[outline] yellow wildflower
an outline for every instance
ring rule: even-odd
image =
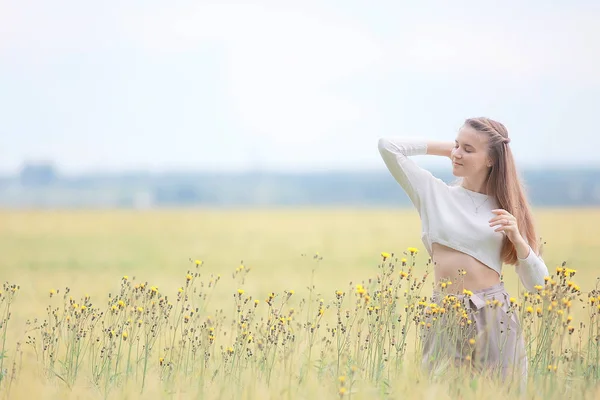
[[[418,253],[418,249],[414,247],[410,247],[406,250],[412,254],[410,255],[413,255]]]

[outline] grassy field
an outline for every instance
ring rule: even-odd
[[[415,351],[413,325],[405,355],[390,354],[390,337],[376,335],[368,308],[356,293],[356,284],[363,284],[369,294],[377,293],[376,276],[382,276],[382,252],[394,253],[413,265],[412,276],[419,282],[426,270],[427,257],[421,242],[418,215],[411,210],[371,210],[321,209],[317,210],[229,210],[0,212],[0,279],[19,286],[18,291],[9,287],[1,288],[0,318],[5,318],[10,298],[10,320],[0,327],[3,377],[0,393],[11,398],[317,398],[413,397],[418,398],[504,398],[493,382],[441,377],[429,382],[413,366]],[[564,315],[572,315],[575,332],[547,349],[552,362],[532,371],[528,398],[563,398],[567,389],[576,398],[596,398],[600,393],[595,387],[599,375],[591,347],[582,352],[598,323],[589,313],[588,292],[595,288],[600,274],[597,261],[600,238],[600,209],[535,210],[539,233],[545,241],[544,257],[552,274],[562,263],[578,272],[572,279],[582,291]],[[510,293],[522,301],[513,268],[505,267],[504,279]],[[576,364],[558,353],[568,348],[578,350],[588,363]],[[404,313],[405,297],[396,306],[380,304],[380,312],[392,316]],[[432,293],[431,274],[412,301]],[[397,261],[393,278],[399,294],[409,288],[396,277],[402,262]],[[336,325],[338,311],[356,324]],[[414,256],[402,254],[410,246],[422,250]],[[373,334],[370,345],[361,344],[367,331]],[[531,326],[544,327],[538,320]],[[392,329],[401,329],[403,320]],[[56,322],[42,326],[44,320]]]

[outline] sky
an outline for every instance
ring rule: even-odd
[[[63,173],[190,170],[207,171],[275,171],[376,170],[385,168],[377,149],[378,137],[415,136],[431,140],[453,140],[465,118],[485,115],[507,125],[518,167],[540,167],[600,165],[600,129],[596,116],[600,107],[600,7],[599,1],[398,1],[317,0],[287,1],[144,1],[110,2],[0,0],[0,173],[16,173],[25,162],[53,161]],[[435,156],[419,157],[419,162],[434,166],[447,162]]]

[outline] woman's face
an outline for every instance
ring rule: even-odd
[[[452,167],[453,174],[458,177],[465,177],[470,178],[486,176],[492,164],[491,160],[488,154],[488,141],[487,136],[478,132],[470,126],[463,126],[459,131],[455,141],[455,146],[451,153]]]

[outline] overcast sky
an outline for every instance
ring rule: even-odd
[[[25,160],[54,160],[63,172],[185,169],[235,170],[254,169],[273,170],[384,169],[376,147],[379,136],[409,135],[439,140],[453,140],[465,117],[488,116],[506,124],[512,147],[521,166],[600,164],[600,1],[359,1],[350,0],[254,1],[141,1],[113,2],[0,0],[0,173],[16,172]]]

